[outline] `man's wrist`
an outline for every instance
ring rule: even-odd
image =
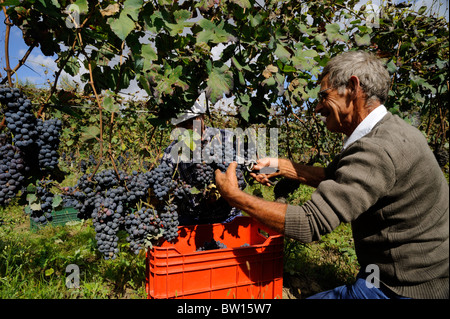
[[[286,159],[278,159],[278,164],[277,168],[280,174],[280,175],[285,176],[286,170],[286,162],[290,161]]]
[[[225,199],[231,206],[241,208],[243,203],[241,203],[242,195],[246,193],[244,192],[238,188],[233,188],[225,194],[225,196],[222,195]]]

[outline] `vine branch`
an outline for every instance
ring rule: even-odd
[[[13,25],[10,20],[6,10],[6,7],[2,7],[3,11],[5,15],[5,22],[4,22],[6,26],[5,35],[5,57],[6,67],[4,68],[7,74],[8,83],[11,88],[13,86],[12,81],[12,71],[10,67],[9,52],[9,41],[11,26]],[[2,2],[3,4],[3,0],[2,0]]]
[[[32,51],[37,45],[37,44],[35,41],[27,50],[23,57],[20,59],[18,63],[11,72],[12,74],[16,73],[21,66],[25,64],[25,63]],[[7,80],[8,82],[8,78],[4,78],[0,83],[2,85],[6,83]]]

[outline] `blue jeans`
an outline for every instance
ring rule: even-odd
[[[352,285],[348,285],[340,286],[331,290],[325,291],[314,295],[306,299],[411,299],[397,295],[388,289],[383,287],[378,288],[374,286],[369,282],[364,279],[363,277],[357,276],[356,282]]]

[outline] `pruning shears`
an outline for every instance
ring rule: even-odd
[[[248,172],[252,172],[258,175],[259,174],[269,174],[273,173],[278,172],[278,169],[271,167],[265,167],[261,170],[255,170],[254,172],[253,167],[258,163],[254,160],[249,160],[251,161],[246,161],[244,164],[246,169]],[[270,178],[268,179],[272,186],[278,183],[278,180],[274,180],[273,178]]]

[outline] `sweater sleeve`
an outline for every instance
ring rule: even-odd
[[[350,222],[356,219],[361,214],[367,211],[381,198],[386,195],[395,183],[395,170],[391,158],[383,148],[367,139],[356,142],[343,152],[338,163],[332,163],[335,168],[334,173],[328,170],[330,178],[323,181],[312,195],[311,199],[301,206],[288,206],[285,217],[285,235],[303,242],[308,242],[319,240],[321,235],[329,233],[342,222]]]

